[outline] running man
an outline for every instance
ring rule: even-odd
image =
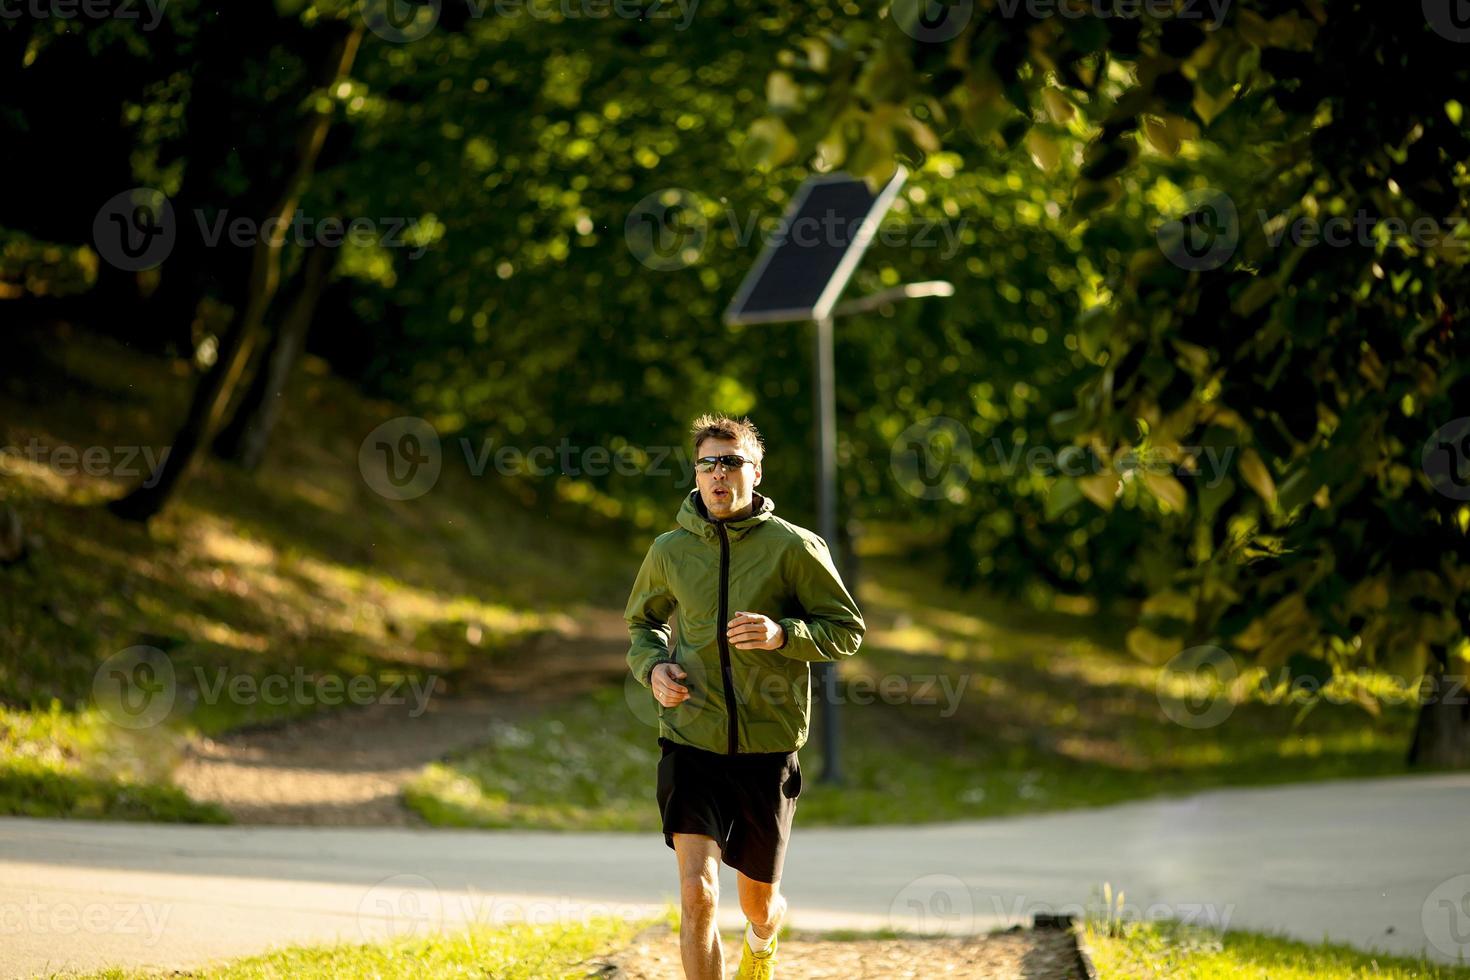
[[[650,688],[658,706],[661,751],[656,790],[666,844],[676,852],[682,905],[681,956],[687,980],[721,980],[725,961],[716,926],[719,860],[737,870],[740,906],[748,921],[738,977],[772,980],[777,934],[788,904],[778,889],[802,775],[796,752],[808,738],[811,699],[810,664],[854,655],[866,628],[821,536],[775,516],[773,500],[755,491],[762,478],[763,441],[751,421],[706,414],[693,425],[696,486],[682,501],[675,529],[657,536],[643,561],[624,613],[632,639],[627,661],[637,681]],[[679,610],[677,643],[670,649],[670,618]]]

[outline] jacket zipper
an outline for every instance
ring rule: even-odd
[[[720,655],[722,678],[727,710],[728,747],[727,754],[733,755],[738,753],[738,720],[735,698],[735,691],[727,637],[728,609],[729,543],[726,528],[722,522],[716,522],[721,542],[719,597],[719,619],[717,625],[718,646]]]

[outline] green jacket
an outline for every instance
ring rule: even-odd
[[[673,708],[658,707],[660,735],[672,741],[726,754],[794,751],[804,744],[809,733],[812,661],[832,661],[855,654],[867,627],[834,566],[827,545],[819,535],[776,517],[773,500],[755,491],[751,516],[726,523],[709,519],[697,487],[686,496],[677,515],[678,527],[656,537],[643,562],[624,611],[632,643],[627,660],[636,679],[647,688],[657,663],[675,661],[688,675],[680,682],[690,690],[690,698]],[[779,650],[742,650],[728,644],[725,625],[739,611],[759,612],[779,621],[787,639]],[[670,618],[678,608],[678,641],[670,651]]]

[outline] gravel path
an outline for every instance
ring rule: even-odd
[[[572,632],[537,635],[516,653],[504,655],[471,676],[456,678],[453,691],[438,690],[428,698],[427,709],[415,717],[412,697],[399,705],[380,704],[338,711],[277,726],[244,730],[193,744],[174,775],[176,783],[194,799],[218,803],[243,824],[415,827],[424,822],[401,803],[402,789],[424,766],[457,750],[486,742],[492,723],[525,719],[548,705],[622,679],[626,671],[627,632],[618,614],[596,610],[578,614]]]
[[[503,698],[430,699],[428,710],[418,717],[408,717],[406,707],[377,705],[273,728],[198,741],[174,775],[176,783],[194,799],[222,804],[239,823],[350,826],[420,826],[421,819],[401,803],[401,790],[426,764],[450,752],[484,741],[489,724],[514,712],[516,704]]]
[[[1013,930],[980,936],[939,938],[833,940],[814,934],[794,932],[780,943],[777,974],[783,980],[840,980],[943,977],[964,980],[975,978],[1031,978],[1035,980],[1073,980],[1080,977],[1074,942],[1065,930]],[[641,934],[629,948],[588,964],[589,976],[620,980],[683,980],[677,936],[664,924]],[[733,976],[738,964],[741,936],[734,932],[723,935],[727,976]]]

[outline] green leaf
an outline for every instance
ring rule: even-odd
[[[1033,161],[1040,170],[1048,172],[1055,170],[1060,160],[1060,149],[1056,141],[1039,130],[1034,128],[1027,133],[1025,141]]]
[[[1262,499],[1269,503],[1274,503],[1277,497],[1275,483],[1268,469],[1254,448],[1248,448],[1241,454],[1239,465],[1242,478]]]
[[[1078,480],[1079,487],[1088,499],[1105,511],[1111,511],[1116,503],[1118,490],[1121,483],[1120,475],[1111,469]]]
[[[1187,493],[1178,479],[1169,474],[1144,471],[1141,476],[1153,495],[1166,504],[1168,512],[1177,513],[1183,512],[1187,505]]]
[[[1076,480],[1072,478],[1060,478],[1054,482],[1050,490],[1045,504],[1044,513],[1047,519],[1054,519],[1081,501],[1084,495]]]
[[[1226,109],[1235,98],[1234,90],[1228,87],[1223,89],[1217,94],[1208,94],[1202,86],[1196,86],[1192,103],[1192,107],[1201,120],[1208,125]]]
[[[1048,429],[1056,439],[1070,441],[1087,430],[1091,422],[1089,414],[1081,409],[1074,408],[1059,411],[1052,414],[1048,420]]]
[[[783,122],[778,118],[767,116],[754,121],[749,128],[746,141],[741,148],[742,159],[750,166],[758,169],[767,170],[786,162],[794,157],[798,147],[797,141]]]
[[[1313,476],[1312,467],[1304,462],[1297,466],[1283,482],[1278,491],[1278,502],[1283,511],[1290,512],[1310,499],[1321,482]]]
[[[1075,106],[1061,91],[1055,88],[1048,87],[1041,90],[1041,98],[1046,111],[1052,122],[1059,125],[1069,122],[1076,113]]]
[[[770,73],[767,78],[766,100],[773,110],[789,110],[797,108],[800,102],[800,91],[789,72],[777,70]]]
[[[1213,524],[1217,510],[1234,494],[1236,486],[1234,480],[1227,476],[1216,481],[1212,479],[1200,482],[1197,495],[1200,516],[1206,524]]]
[[[1241,292],[1232,304],[1232,311],[1243,317],[1247,317],[1254,313],[1273,298],[1280,291],[1280,283],[1273,277],[1262,277],[1255,280]]]
[[[1164,156],[1170,158],[1177,156],[1180,146],[1180,142],[1174,132],[1161,120],[1152,116],[1144,116],[1143,127],[1144,134],[1151,146]]]

